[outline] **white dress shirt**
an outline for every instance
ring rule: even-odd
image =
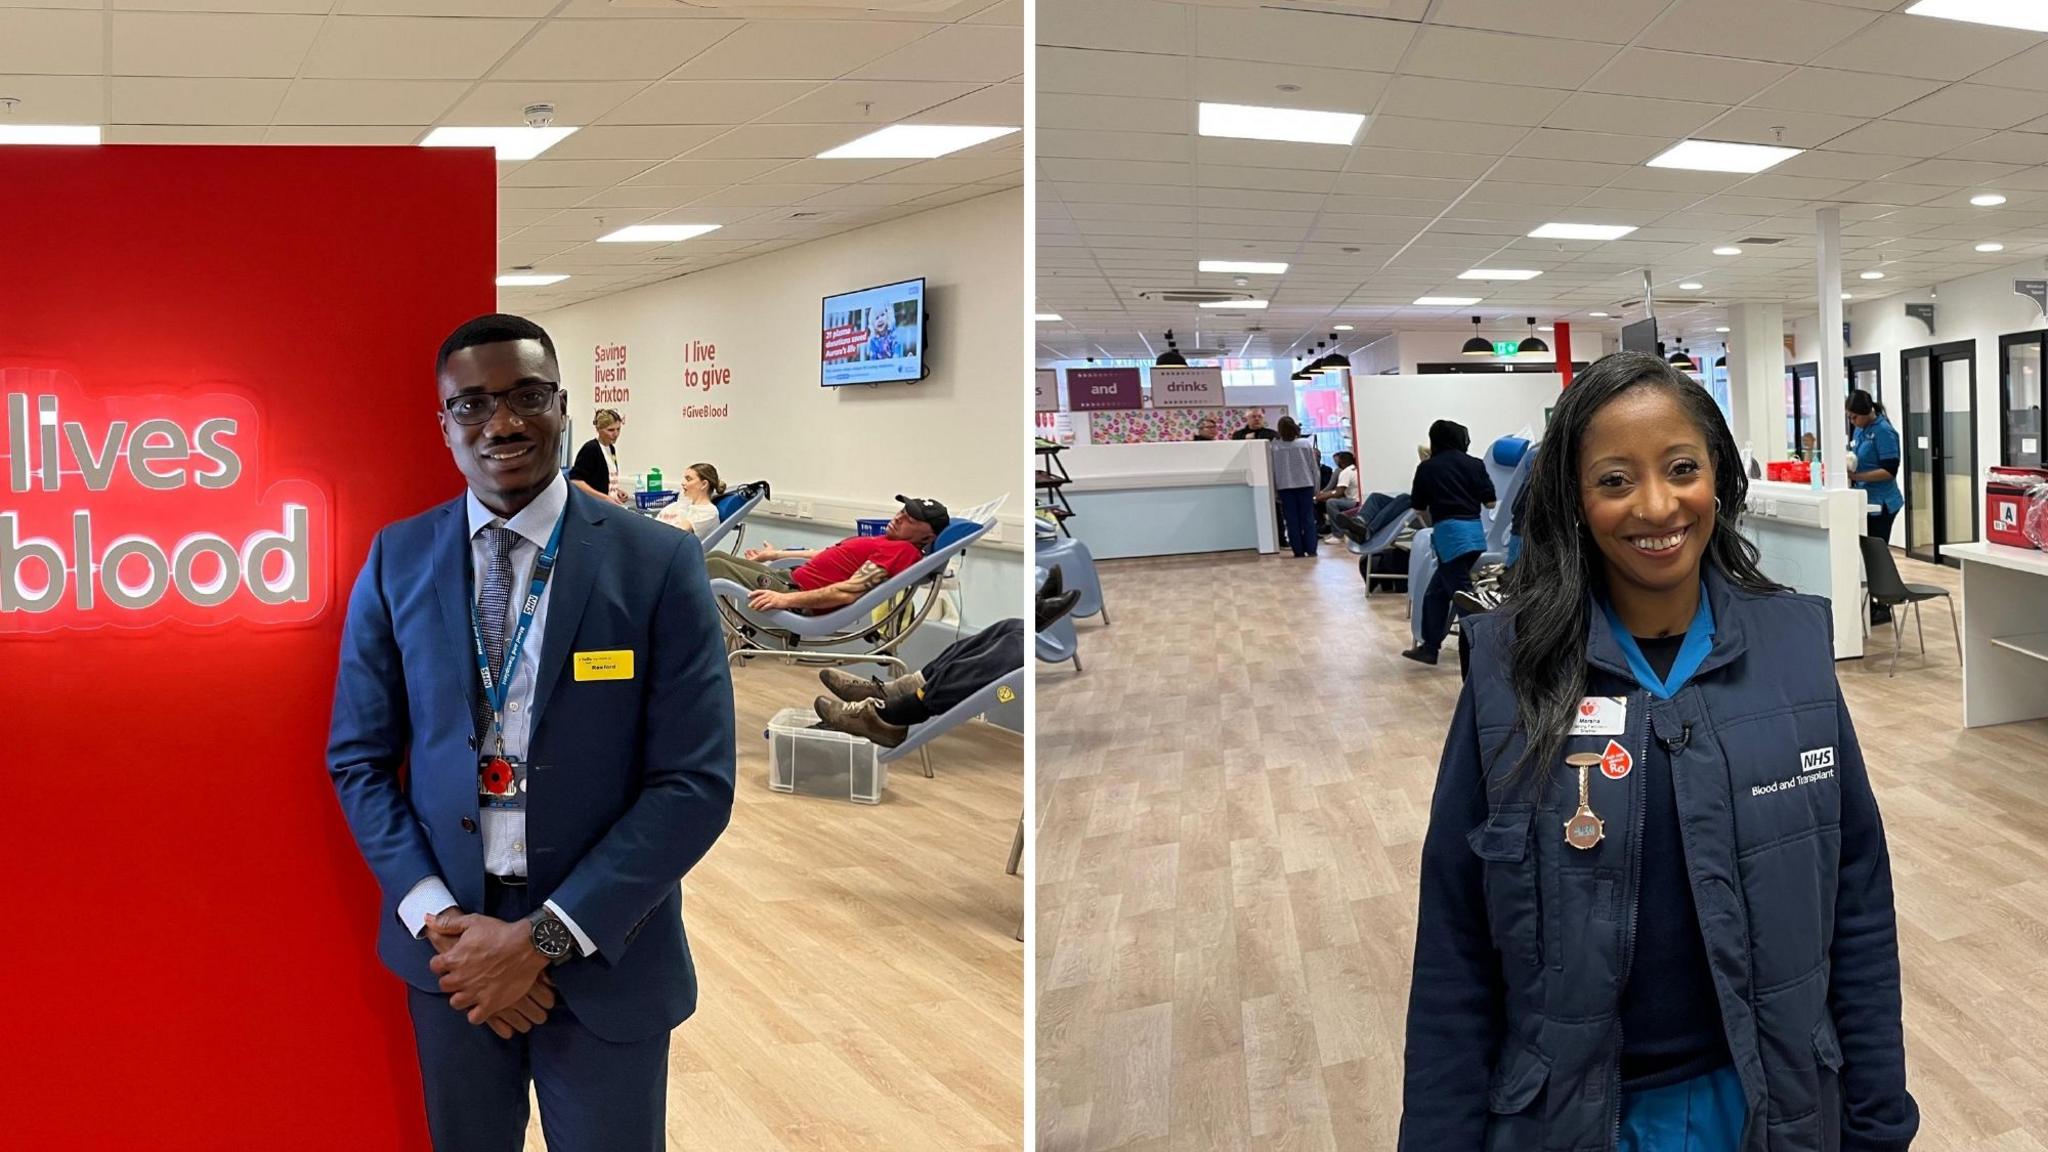
[[[508,643],[516,630],[518,617],[540,556],[568,504],[568,483],[559,473],[549,486],[507,522],[486,508],[472,491],[466,498],[472,568],[472,590],[483,586],[489,550],[482,531],[488,527],[508,527],[516,536],[511,552],[513,582],[504,634]],[[505,754],[523,761],[526,757],[531,730],[531,716],[546,620],[555,582],[552,578],[539,600],[506,696],[502,732]],[[479,813],[485,872],[502,878],[527,876],[526,813],[522,810],[482,809]],[[398,906],[399,919],[416,938],[424,931],[425,917],[457,903],[441,877],[435,874],[419,881]],[[563,909],[550,900],[545,904],[569,929],[586,956],[595,955],[595,945]],[[488,747],[479,746],[480,753],[495,751],[495,741]]]

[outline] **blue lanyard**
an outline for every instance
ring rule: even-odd
[[[1711,649],[1715,626],[1705,587],[1700,592],[1698,608],[1667,676],[1660,679],[1649,665],[1634,637],[1618,618],[1611,605],[1603,600],[1601,606],[1611,630],[1640,686],[1659,699],[1671,699],[1698,669]]]
[[[539,559],[513,635],[508,640],[503,672],[494,680],[486,653],[474,597],[470,603],[474,652],[485,698],[493,713],[493,734],[498,740],[502,754],[503,713],[516,668],[523,653],[524,642],[532,624],[538,605],[552,574],[566,517],[566,508],[563,517],[559,518]]]

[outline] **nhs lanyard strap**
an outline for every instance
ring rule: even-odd
[[[486,701],[493,714],[493,733],[502,756],[503,736],[503,714],[512,681],[541,597],[551,577],[558,552],[567,510],[559,518],[539,559],[514,632],[508,641],[502,673],[494,680],[485,649],[474,597],[471,601],[472,635],[477,666]]]
[[[1658,699],[1672,699],[1698,669],[1711,649],[1715,624],[1706,589],[1702,587],[1696,612],[1668,674],[1660,679],[1654,672],[1633,636],[1604,598],[1600,602],[1611,630],[1640,686]]]

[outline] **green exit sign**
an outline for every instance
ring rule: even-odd
[[[1517,355],[1519,350],[1519,341],[1510,340],[1493,342],[1494,354],[1499,357],[1512,357]]]

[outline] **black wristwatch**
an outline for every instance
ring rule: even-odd
[[[536,950],[546,957],[551,967],[580,955],[580,949],[568,926],[549,908],[544,906],[530,915],[531,941]]]

